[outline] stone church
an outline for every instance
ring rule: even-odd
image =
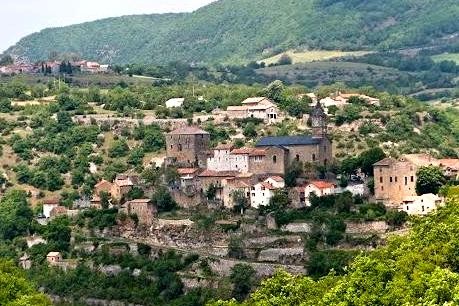
[[[310,117],[312,129],[312,135],[287,136],[271,137],[264,137],[255,145],[259,149],[264,149],[266,155],[258,157],[260,171],[269,174],[284,174],[289,165],[294,161],[300,161],[304,163],[308,163],[326,166],[330,164],[333,158],[332,151],[332,144],[328,134],[327,123],[328,125],[328,118],[321,105],[318,102],[311,113]]]

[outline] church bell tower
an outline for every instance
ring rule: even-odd
[[[317,102],[312,111],[310,116],[312,129],[312,136],[315,138],[323,138],[327,137],[327,130],[328,118],[320,102]]]

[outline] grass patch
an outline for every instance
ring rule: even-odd
[[[300,52],[292,50],[285,52],[292,60],[294,64],[300,63],[304,63],[316,61],[321,61],[343,57],[348,56],[361,56],[365,55],[369,53],[368,51],[356,51],[352,52],[336,51],[321,50],[311,51],[304,51]],[[281,57],[284,53],[279,54],[266,59],[261,60],[260,62],[264,62],[268,65],[270,64],[277,63]]]
[[[459,53],[442,53],[444,54],[435,55],[431,57],[433,61],[438,62],[449,60],[449,61],[453,61],[457,64],[459,64]]]

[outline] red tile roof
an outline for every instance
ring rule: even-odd
[[[235,177],[239,174],[238,173],[237,171],[220,171],[206,170],[199,174],[199,177]]]
[[[266,154],[266,150],[260,149],[254,149],[250,154],[250,156],[265,156]]]
[[[278,176],[272,176],[268,178],[271,178],[277,182],[283,182],[284,180],[282,177]]]
[[[313,181],[309,183],[315,186],[320,189],[325,189],[334,188],[335,186],[335,185],[329,182],[325,181]]]
[[[177,168],[177,172],[180,174],[178,175],[189,175],[194,174],[200,169],[194,168],[180,168],[178,170]]]
[[[272,184],[265,182],[261,182],[260,184],[267,189],[272,190],[276,189]]]
[[[254,149],[253,148],[249,148],[243,147],[244,148],[234,149],[235,150],[231,151],[231,154],[240,155],[247,155],[251,153]]]

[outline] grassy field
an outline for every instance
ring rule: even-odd
[[[458,64],[459,64],[459,53],[445,53],[441,54],[432,56],[432,58],[435,62],[439,62],[447,60],[454,61]]]
[[[320,61],[338,58],[348,56],[362,56],[369,53],[368,51],[357,51],[353,52],[335,51],[320,50],[312,51],[297,52],[292,50],[285,52],[292,60],[294,64],[301,63],[306,63],[316,61]],[[281,57],[284,53],[265,59],[264,59],[259,62],[264,62],[268,65],[270,64],[277,63]]]

